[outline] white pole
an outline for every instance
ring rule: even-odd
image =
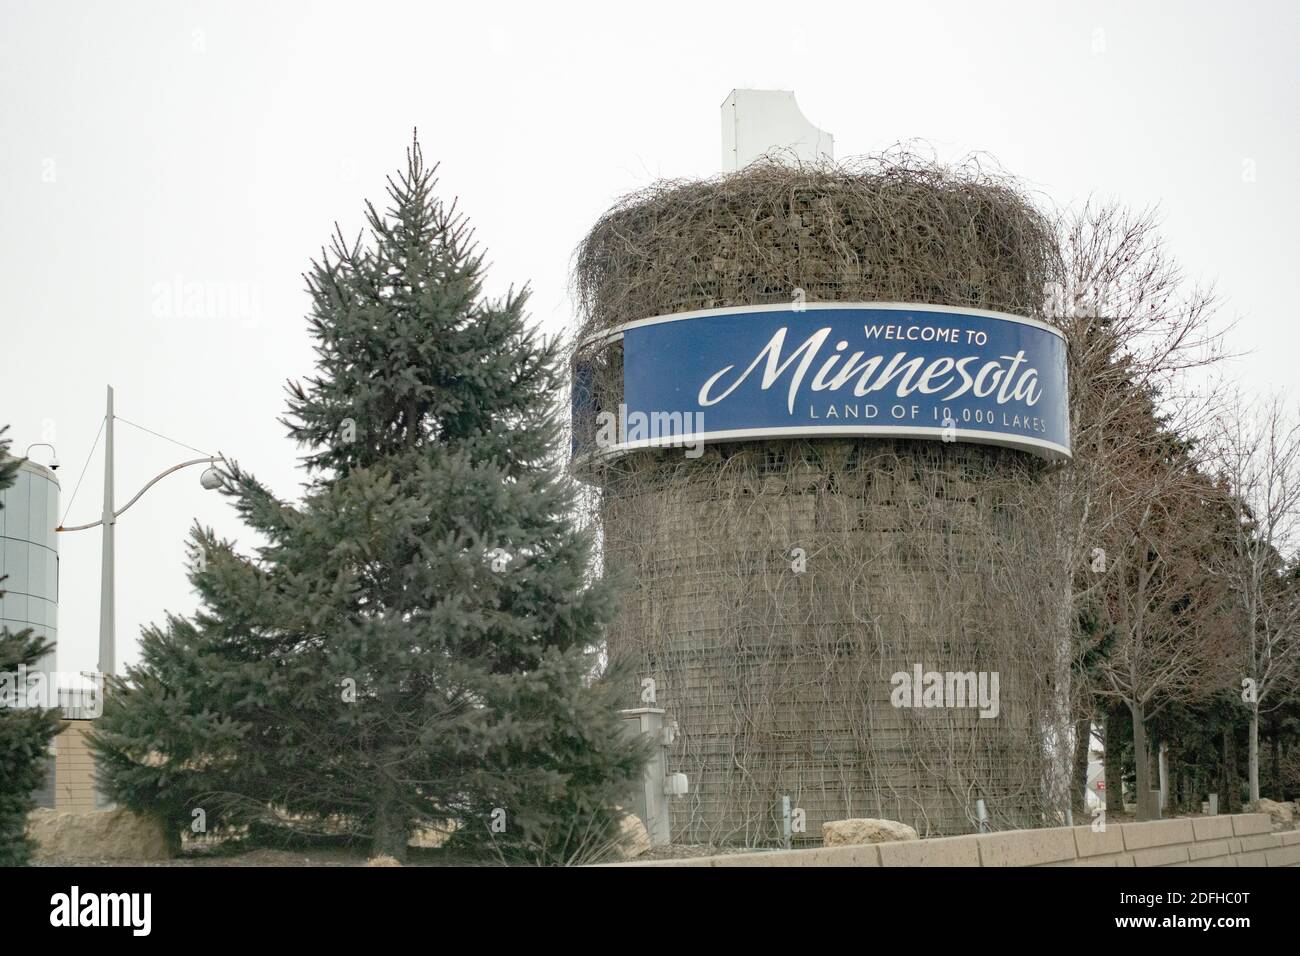
[[[114,425],[113,388],[108,385],[105,430],[105,456],[102,525],[101,592],[99,651],[99,672],[104,675],[115,674],[115,568],[114,465]]]

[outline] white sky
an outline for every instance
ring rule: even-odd
[[[733,87],[794,89],[809,121],[834,133],[838,159],[921,137],[946,159],[981,150],[1061,204],[1095,194],[1163,208],[1169,247],[1193,276],[1218,282],[1227,318],[1241,317],[1230,344],[1249,353],[1228,371],[1251,389],[1289,386],[1298,342],[1291,293],[1297,264],[1300,4],[1291,3],[743,3],[564,4],[0,2],[0,423],[9,423],[17,452],[52,435],[59,449],[65,507],[101,421],[105,383],[115,384],[118,414],[203,449],[222,449],[286,495],[296,492],[295,450],[282,433],[283,381],[311,371],[301,274],[338,219],[350,235],[359,225],[363,198],[378,200],[416,125],[429,158],[440,160],[444,193],[458,195],[491,256],[493,289],[530,282],[535,317],[555,332],[568,322],[567,274],[574,245],[615,197],[660,178],[713,175],[719,164],[719,105]],[[251,541],[221,497],[200,490],[194,468],[158,484],[118,525],[118,655],[133,661],[140,625],[195,606],[183,569],[185,532],[195,518],[244,543]],[[92,669],[96,658],[100,540],[94,531],[61,536],[60,670]],[[191,454],[119,424],[117,483],[119,506],[154,474]],[[191,314],[165,291],[179,280],[248,305]],[[67,523],[97,519],[102,477],[96,454]]]

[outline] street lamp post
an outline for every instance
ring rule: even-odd
[[[102,526],[101,597],[100,603],[99,672],[106,675],[114,674],[116,669],[115,616],[115,527],[117,519],[123,514],[151,487],[165,476],[189,466],[205,463],[209,466],[201,477],[201,486],[209,490],[220,487],[221,481],[215,466],[220,455],[197,458],[178,463],[155,476],[120,510],[115,508],[114,477],[114,395],[112,386],[108,386],[105,428],[104,489],[102,516],[99,521],[70,527],[58,526],[56,532],[72,532]]]
[[[107,391],[105,430],[104,488],[101,522],[103,526],[102,539],[100,622],[98,670],[102,674],[109,675],[115,673],[115,530],[116,518],[114,513],[114,425],[113,388],[109,385]]]

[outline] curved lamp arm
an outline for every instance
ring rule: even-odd
[[[114,512],[115,519],[123,514],[151,487],[161,479],[174,472],[193,465],[205,463],[215,466],[219,456],[213,456],[194,459],[179,463],[163,471],[152,479],[125,505],[120,509]],[[102,525],[103,519],[87,524],[68,527],[60,526],[56,528],[56,532],[67,532],[85,530]]]
[[[33,448],[38,447],[45,447],[49,449],[51,453],[51,461],[50,466],[51,470],[57,470],[59,463],[57,456],[57,452],[53,444],[45,442],[38,442],[28,445],[23,458],[30,458],[30,453]]]

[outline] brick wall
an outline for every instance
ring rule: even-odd
[[[63,729],[54,739],[56,770],[54,807],[58,810],[88,811],[101,808],[102,804],[97,803],[94,785],[94,763],[84,735],[92,729],[92,722],[88,720],[64,720]]]
[[[744,853],[691,859],[622,864],[648,866],[1090,866],[1300,866],[1300,830],[1274,832],[1267,813],[1195,817],[1111,825],[1103,832],[1094,832],[1090,826],[1013,831],[881,844],[784,851]]]

